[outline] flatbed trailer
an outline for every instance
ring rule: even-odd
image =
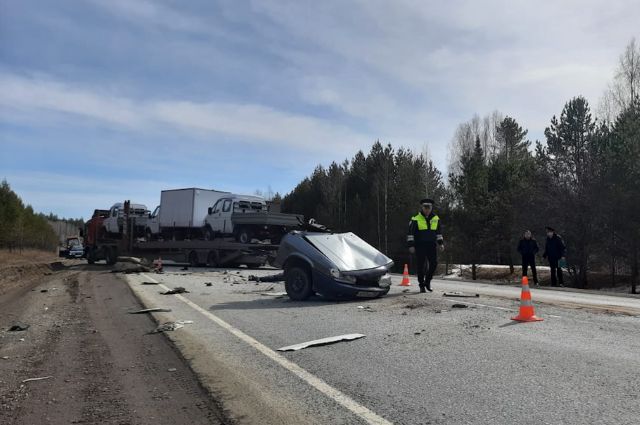
[[[137,257],[152,261],[157,259],[170,260],[179,263],[186,263],[193,266],[228,267],[238,266],[243,264],[249,267],[260,267],[275,258],[279,245],[256,243],[240,243],[231,238],[219,238],[207,241],[203,240],[170,240],[148,241],[133,236],[136,223],[136,217],[125,217],[125,224],[123,233],[119,239],[109,239],[101,230],[101,223],[104,218],[104,211],[96,210],[92,219],[87,222],[84,229],[85,241],[85,256],[90,265],[103,259],[108,264],[115,264],[120,257]],[[127,211],[128,203],[124,203]]]

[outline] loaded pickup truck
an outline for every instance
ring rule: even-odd
[[[278,213],[270,212],[264,199],[260,197],[236,195],[230,195],[221,198],[213,206],[208,209],[208,214],[205,219],[204,234],[206,240],[211,240],[219,236],[234,236],[239,243],[250,243],[254,238],[263,241],[268,239],[273,244],[278,244],[284,235],[290,231],[299,227],[303,222],[303,215]]]

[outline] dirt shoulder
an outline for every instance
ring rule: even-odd
[[[27,279],[22,287],[0,297],[0,423],[23,424],[45,423],[58,424],[84,423],[89,424],[212,424],[229,423],[221,409],[200,386],[197,379],[178,353],[162,334],[145,335],[156,325],[147,315],[132,315],[127,312],[142,308],[126,283],[99,267],[76,266],[44,277],[33,283]],[[30,325],[26,331],[9,332],[8,328],[19,323]],[[31,378],[46,378],[38,381],[22,382]]]

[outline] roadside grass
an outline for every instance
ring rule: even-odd
[[[46,263],[56,261],[58,261],[57,252],[37,250],[32,249],[16,250],[9,251],[8,249],[0,249],[0,267],[40,263]]]

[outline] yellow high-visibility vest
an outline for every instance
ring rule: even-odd
[[[437,231],[439,222],[439,217],[435,214],[428,222],[424,215],[419,212],[416,216],[412,217],[412,220],[417,222],[418,230],[430,230]]]

